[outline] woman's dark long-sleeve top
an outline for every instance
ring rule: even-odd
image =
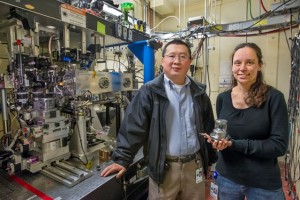
[[[267,93],[267,99],[260,108],[255,108],[251,107],[244,109],[237,109],[233,107],[231,96],[231,90],[219,94],[216,105],[217,117],[220,119],[226,119],[228,122],[227,132],[232,140],[232,146],[224,150],[219,152],[219,159],[217,163],[216,170],[223,176],[239,184],[247,185],[253,187],[265,189],[279,189],[282,185],[279,166],[276,158],[285,154],[288,146],[288,118],[286,102],[282,93],[274,88],[270,87]]]

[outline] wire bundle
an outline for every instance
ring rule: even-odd
[[[290,136],[289,149],[286,155],[286,170],[288,170],[286,174],[286,180],[288,181],[290,192],[293,197],[293,199],[297,199],[296,194],[295,187],[296,183],[300,180],[300,156],[299,158],[300,150],[300,145],[299,141],[300,133],[299,126],[300,120],[299,116],[300,112],[299,110],[300,90],[300,35],[300,31],[294,39],[293,37],[291,52],[291,70],[290,85],[290,89],[288,103],[288,107],[290,130]]]

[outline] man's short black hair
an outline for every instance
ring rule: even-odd
[[[190,59],[191,57],[191,50],[189,45],[185,42],[180,39],[175,39],[171,41],[166,44],[163,48],[162,53],[162,57],[166,56],[165,55],[166,50],[169,45],[174,44],[179,45],[183,45],[187,47],[189,54]]]

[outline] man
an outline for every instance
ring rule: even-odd
[[[204,175],[208,175],[208,166],[216,161],[216,153],[200,133],[210,133],[214,127],[214,118],[210,100],[205,92],[205,86],[196,84],[187,74],[191,63],[191,51],[188,45],[179,39],[175,39],[167,43],[163,49],[162,54],[162,59],[163,73],[153,80],[146,84],[141,88],[128,107],[117,138],[117,146],[112,156],[113,164],[107,167],[102,171],[101,176],[105,176],[118,171],[117,178],[121,177],[132,162],[135,155],[143,145],[144,157],[148,164],[149,184],[149,200],[160,199],[166,200],[170,199],[197,200],[205,199],[205,194]]]

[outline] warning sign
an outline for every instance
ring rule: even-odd
[[[86,12],[83,10],[79,9],[67,4],[62,4],[61,7],[61,20],[70,24],[78,26],[85,28],[86,28]]]

